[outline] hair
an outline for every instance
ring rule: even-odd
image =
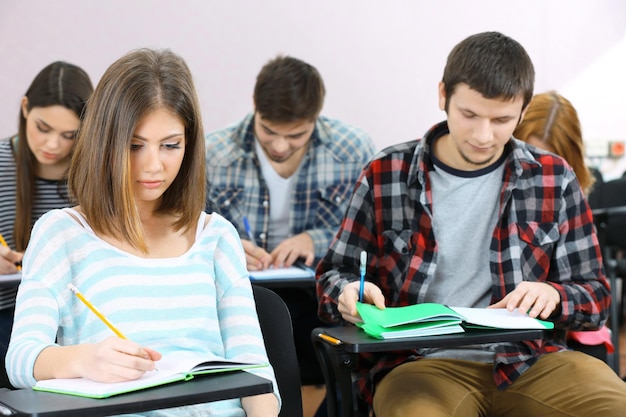
[[[470,36],[455,46],[449,54],[442,79],[446,97],[445,110],[448,111],[449,99],[453,94],[457,85],[462,82],[488,99],[499,98],[510,100],[523,96],[523,110],[532,99],[535,74],[533,64],[525,49],[516,41],[498,32],[484,32]]]
[[[68,180],[70,191],[75,197],[89,223],[95,232],[121,239],[143,252],[147,252],[142,225],[137,209],[132,187],[130,158],[131,140],[137,125],[148,114],[159,109],[166,109],[180,118],[185,126],[185,152],[180,170],[172,183],[164,193],[156,212],[178,216],[173,225],[176,230],[187,229],[196,223],[198,214],[203,210],[206,195],[204,137],[199,103],[191,73],[185,61],[170,50],[137,49],[130,52],[112,64],[102,76],[86,109],[85,117],[78,134],[75,152],[70,167]]]
[[[307,63],[292,57],[280,55],[265,64],[258,75],[256,81],[253,98],[256,112],[263,118],[269,121],[277,123],[288,123],[303,120],[314,121],[319,115],[323,106],[325,95],[325,88],[322,78],[316,68]]]
[[[86,103],[93,91],[93,86],[87,72],[75,65],[61,61],[56,61],[43,68],[35,77],[25,94],[28,110],[38,107],[46,107],[59,105],[73,111],[80,120]],[[35,184],[39,163],[28,145],[26,126],[26,119],[20,105],[18,128],[18,136],[16,157],[16,210],[13,235],[17,251],[24,251],[29,241],[33,222],[32,214]],[[63,192],[64,188],[60,188],[59,193]]]
[[[535,136],[555,153],[564,158],[573,169],[583,190],[588,193],[595,180],[584,161],[584,146],[579,119],[576,110],[570,101],[553,91],[535,95],[529,105],[523,119],[513,133],[514,137],[527,142],[531,136]]]

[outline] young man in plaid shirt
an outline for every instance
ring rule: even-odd
[[[626,385],[605,363],[579,352],[568,351],[563,338],[565,330],[596,329],[606,321],[610,299],[590,210],[572,170],[561,158],[529,146],[511,137],[533,94],[534,67],[521,44],[495,31],[472,35],[458,44],[450,53],[439,88],[439,106],[447,115],[447,120],[432,127],[422,139],[393,146],[378,154],[366,167],[358,181],[342,226],[317,270],[317,286],[321,319],[333,322],[358,322],[359,318],[355,306],[359,296],[359,255],[363,249],[369,254],[363,301],[380,307],[435,302],[462,307],[496,307],[519,310],[537,318],[553,321],[558,330],[544,340],[535,340],[365,355],[359,360],[363,373],[358,382],[360,393],[378,417],[407,416],[619,416],[626,410]]]
[[[206,140],[209,210],[218,211],[232,222],[240,232],[249,270],[254,271],[274,267],[289,266],[299,259],[312,268],[326,252],[341,222],[357,179],[363,167],[374,154],[373,142],[363,130],[347,123],[321,115],[325,94],[324,83],[317,69],[302,60],[288,56],[279,56],[266,63],[258,74],[254,91],[254,110],[238,123],[208,134]],[[324,384],[323,378],[310,339],[311,329],[322,325],[317,316],[317,300],[313,289],[282,288],[275,290],[286,302],[291,312],[302,383],[307,386]],[[317,396],[314,389],[306,387],[303,400]],[[244,229],[244,216],[249,221],[250,234]]]

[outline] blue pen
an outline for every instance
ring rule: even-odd
[[[365,277],[366,271],[367,253],[363,250],[360,255],[360,280],[359,297],[359,301],[363,303]]]
[[[254,236],[251,229],[250,224],[246,216],[243,216],[243,220],[245,231],[253,245],[256,246],[257,246]]]

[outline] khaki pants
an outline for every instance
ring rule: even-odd
[[[544,355],[516,381],[505,390],[498,390],[495,386],[492,374],[493,365],[460,360],[440,359],[423,359],[398,366],[382,379],[376,388],[373,404],[376,417],[560,417],[626,417],[626,383],[620,379],[610,367],[600,360],[580,352],[566,351]]]

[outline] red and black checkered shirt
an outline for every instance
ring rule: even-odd
[[[523,280],[550,283],[561,295],[560,315],[551,318],[559,330],[547,339],[514,343],[502,343],[497,347],[494,364],[494,382],[503,390],[532,365],[542,354],[567,349],[563,340],[564,330],[591,329],[600,327],[607,319],[610,300],[609,286],[605,276],[591,212],[573,172],[564,160],[552,154],[536,150],[512,138],[507,145],[508,156],[505,163],[497,223],[489,246],[492,280],[491,303],[500,300]],[[337,299],[346,284],[359,280],[359,256],[362,249],[368,252],[367,279],[381,288],[388,306],[403,306],[422,302],[429,281],[437,267],[437,248],[432,229],[432,193],[429,175],[432,165],[429,154],[432,140],[448,133],[447,122],[432,127],[424,138],[390,147],[378,154],[365,168],[357,182],[347,213],[333,242],[317,269],[317,292],[320,302],[320,318],[330,322],[341,322],[341,316],[337,310]],[[357,380],[360,395],[370,405],[375,384],[390,370],[401,363],[420,358],[415,351],[396,351],[364,355],[359,358],[359,367],[362,377]]]

